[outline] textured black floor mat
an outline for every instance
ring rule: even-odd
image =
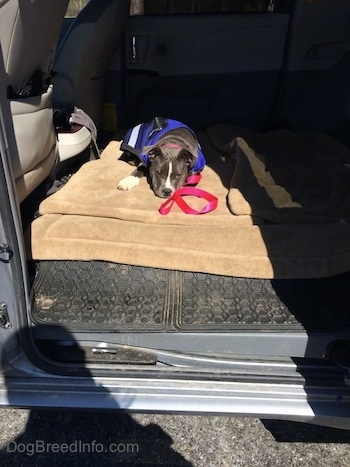
[[[283,331],[305,329],[309,331],[326,330],[350,324],[350,273],[330,278],[314,280],[266,280],[235,278],[199,273],[192,273],[131,266],[104,262],[45,261],[37,264],[37,274],[34,285],[33,321],[38,324],[63,325],[70,330],[151,332],[160,331],[205,332],[218,331],[224,332],[248,330],[279,330]]]

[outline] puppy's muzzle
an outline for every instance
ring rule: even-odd
[[[173,191],[171,188],[163,188],[161,191],[162,194],[164,198],[166,198],[172,195]]]

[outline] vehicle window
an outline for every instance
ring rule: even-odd
[[[66,14],[66,18],[75,18],[78,14],[86,5],[89,1],[90,0],[70,0],[68,6]]]
[[[289,1],[271,0],[131,0],[131,6],[130,13],[133,15],[154,15],[191,14],[240,13],[265,13],[280,12],[285,9],[286,3],[290,3]],[[283,6],[279,3],[284,4]]]

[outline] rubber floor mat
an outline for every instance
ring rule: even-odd
[[[44,325],[63,325],[69,330],[151,332],[230,332],[248,330],[277,330],[284,331],[305,329],[309,331],[327,330],[350,324],[350,273],[323,279],[291,280],[269,280],[236,278],[200,273],[193,273],[140,267],[97,261],[86,262],[70,261],[43,261],[36,264],[37,271],[34,286],[34,302],[32,317],[34,323]]]

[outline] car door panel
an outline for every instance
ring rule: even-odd
[[[157,114],[178,118],[200,128],[219,121],[229,121],[261,128],[270,110],[275,94],[282,65],[289,18],[288,14],[267,14],[203,15],[135,16],[130,18],[126,33],[126,60],[130,123],[146,120]]]

